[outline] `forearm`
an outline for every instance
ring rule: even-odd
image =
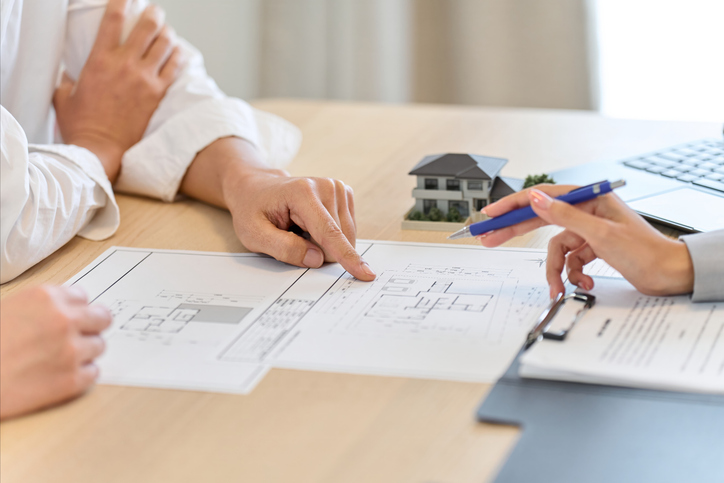
[[[258,151],[251,143],[236,137],[225,137],[212,143],[197,154],[188,169],[182,181],[180,190],[183,194],[199,200],[222,208],[229,209],[229,195],[233,190],[242,189],[242,185],[256,176],[287,176],[284,171],[269,168],[262,160]]]

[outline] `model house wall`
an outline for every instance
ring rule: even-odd
[[[521,188],[522,181],[509,178],[502,178],[497,175],[508,160],[469,154],[448,153],[439,155],[428,156],[418,163],[409,174],[417,176],[417,184],[412,193],[416,203],[413,210],[428,214],[433,207],[438,208],[445,216],[452,207],[456,208],[463,217],[467,217],[474,211],[478,211],[490,203]]]

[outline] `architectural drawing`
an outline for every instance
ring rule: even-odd
[[[93,302],[109,306],[114,316],[113,326],[106,332],[107,350],[100,360],[101,383],[248,393],[271,367],[488,382],[501,375],[519,349],[538,312],[549,302],[543,264],[544,250],[484,250],[470,246],[358,241],[357,250],[380,275],[372,282],[357,281],[336,263],[313,270],[285,265],[267,257],[255,255],[112,248],[68,283],[81,285]]]

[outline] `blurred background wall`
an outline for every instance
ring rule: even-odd
[[[291,97],[393,102],[425,102],[499,106],[601,109],[605,113],[622,117],[706,120],[724,120],[724,64],[721,60],[721,47],[724,43],[724,0],[196,0],[156,0],[166,10],[169,23],[204,53],[208,70],[228,94],[247,99],[266,97]]]

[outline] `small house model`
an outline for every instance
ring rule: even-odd
[[[523,180],[497,176],[506,163],[507,159],[468,154],[459,154],[450,153],[428,156],[418,163],[409,174],[417,176],[417,185],[413,190],[412,194],[415,199],[415,205],[412,211],[418,211],[427,215],[434,206],[446,215],[451,208],[456,208],[463,218],[470,216],[471,210],[478,211],[487,205],[503,197],[518,191],[523,188]]]

